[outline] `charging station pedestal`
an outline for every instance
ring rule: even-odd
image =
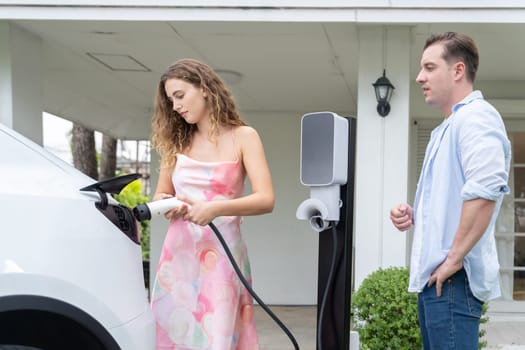
[[[335,275],[331,286],[327,285],[333,251],[333,241],[330,229],[320,232],[319,237],[318,289],[318,300],[322,300],[326,289],[329,288],[328,295],[325,306],[322,325],[321,334],[322,350],[350,350],[351,292],[352,288],[353,262],[353,231],[355,159],[356,120],[352,117],[348,117],[348,168],[347,183],[340,188],[342,204],[340,219],[336,227],[338,244],[336,255]],[[318,324],[320,307],[318,302]]]
[[[311,197],[300,204],[296,214],[298,219],[309,220],[313,229],[319,233],[318,291],[316,350],[350,350],[350,325],[353,254],[353,227],[356,127],[356,119],[352,117],[344,118],[330,112],[319,112],[304,115],[301,122],[301,183],[311,188]],[[337,246],[334,245],[334,233],[337,240]]]

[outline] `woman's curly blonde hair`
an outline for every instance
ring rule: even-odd
[[[206,103],[211,112],[210,117],[210,137],[214,138],[218,134],[220,126],[241,126],[246,124],[240,117],[232,94],[223,81],[214,70],[204,63],[193,59],[182,59],[169,66],[166,72],[162,75],[158,84],[154,104],[154,113],[152,119],[153,134],[152,139],[152,146],[161,154],[161,167],[174,167],[176,160],[176,154],[185,151],[191,144],[192,138],[197,129],[196,124],[188,124],[173,108],[172,103],[165,94],[165,82],[170,79],[179,79],[187,82],[206,93]]]

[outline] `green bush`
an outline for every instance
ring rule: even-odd
[[[410,349],[422,349],[422,344],[417,315],[417,294],[407,292],[408,281],[408,268],[392,268],[376,270],[366,278],[352,297],[352,317],[354,330],[358,331],[363,350]]]
[[[417,293],[408,293],[407,289],[409,278],[408,268],[393,267],[385,269],[381,269],[371,274],[364,280],[359,288],[352,296],[352,320],[354,330],[358,331],[363,350],[407,350],[422,349],[422,343],[418,320],[417,305]],[[486,348],[487,342],[481,339],[486,331],[480,328],[480,336],[479,349]],[[489,320],[485,315],[487,305],[485,302],[482,312],[481,324],[485,323]]]
[[[479,336],[479,340],[478,349],[483,349],[487,347],[487,341],[483,338],[486,333],[486,330],[480,327]],[[485,302],[482,307],[482,315],[480,321],[480,325],[482,325],[488,322],[490,317],[486,316],[486,312],[488,309],[488,302]]]
[[[122,190],[118,195],[114,195],[114,197],[119,203],[128,207],[133,208],[140,204],[149,202],[151,198],[141,193],[142,188],[142,184],[139,180],[135,180],[130,183],[125,187]],[[150,221],[141,221],[139,227],[142,252],[142,256],[143,260],[149,260],[150,256]]]

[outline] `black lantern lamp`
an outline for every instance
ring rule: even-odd
[[[384,117],[389,114],[390,110],[390,104],[389,104],[392,94],[392,93],[395,88],[391,83],[388,78],[386,78],[385,74],[385,70],[383,70],[383,76],[378,78],[373,85],[375,90],[376,98],[378,103],[377,107],[377,111],[380,116]]]

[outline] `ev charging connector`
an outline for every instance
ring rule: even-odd
[[[172,209],[177,208],[183,205],[189,206],[189,205],[179,200],[175,197],[171,197],[166,199],[154,201],[149,203],[140,204],[133,209],[133,213],[136,219],[139,221],[151,220],[152,216],[159,216],[164,214],[168,211]]]
[[[308,220],[313,230],[320,232],[329,228],[331,222],[338,222],[342,203],[340,196],[340,185],[346,184],[348,167],[348,120],[332,112],[319,112],[302,115],[301,124],[300,180],[303,185],[310,187],[310,198],[302,202],[297,209],[296,217],[301,220]]]

